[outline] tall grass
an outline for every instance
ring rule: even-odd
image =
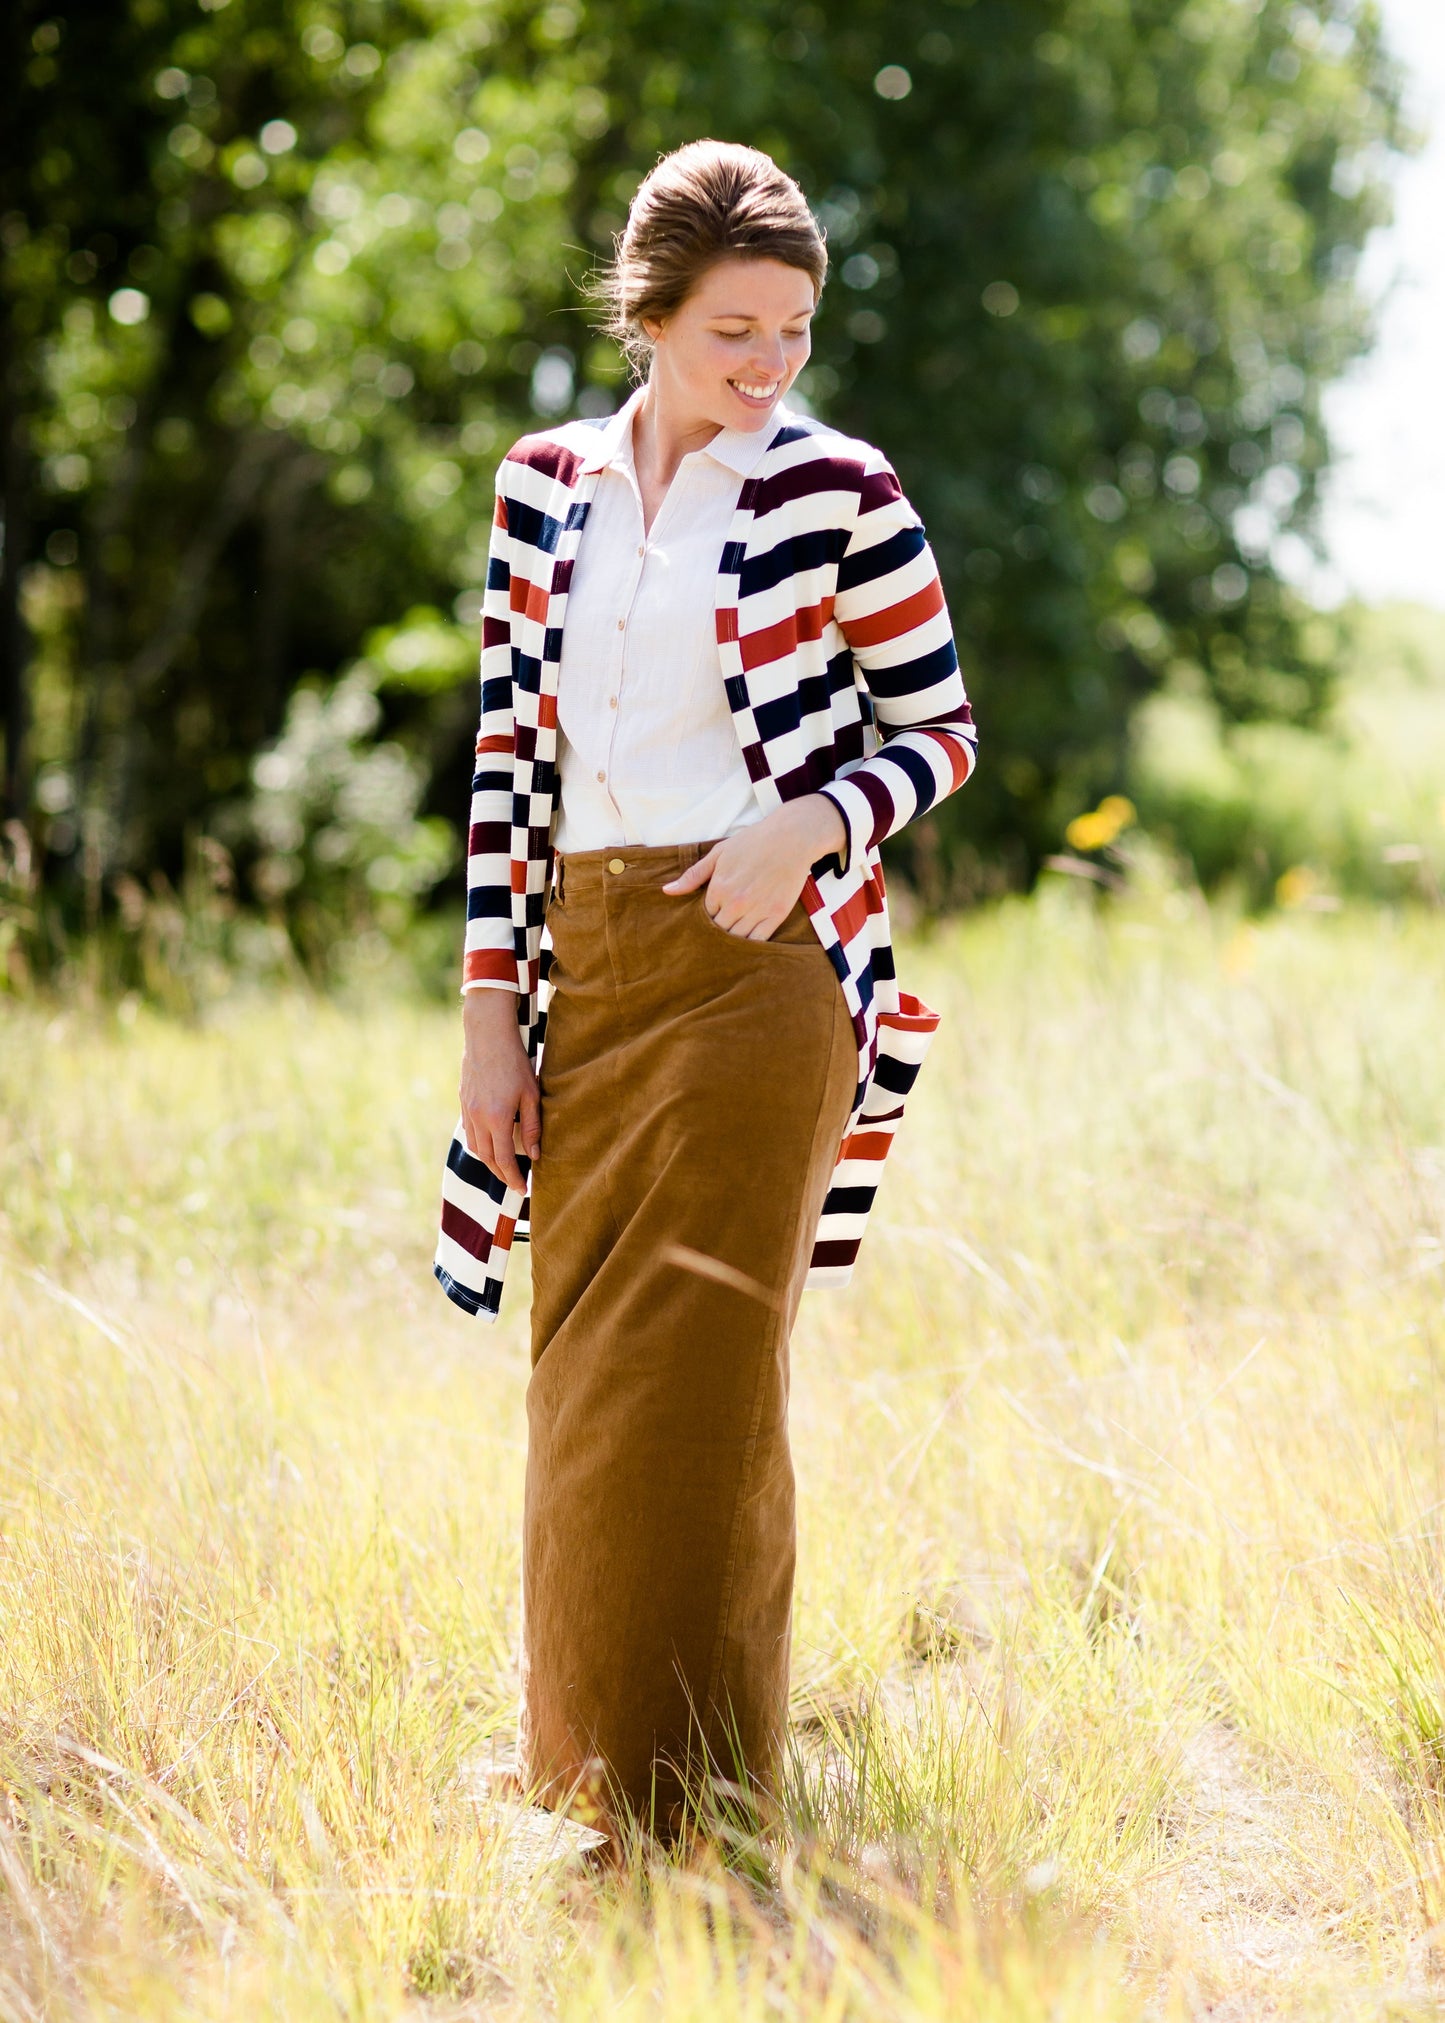
[[[947,1015],[852,1291],[809,1298],[795,1342],[794,1434],[802,1491],[794,1733],[783,1822],[743,1859],[642,1857],[612,1880],[579,1868],[566,1830],[517,1814],[486,1776],[513,1735],[525,1355],[525,1274],[494,1332],[466,1323],[433,1289],[427,1265],[439,1159],[453,1111],[455,1017],[401,1002],[349,1013],[297,996],[228,1001],[206,1025],[6,1006],[0,1020],[0,2016],[178,2018],[471,2016],[999,2019],[1432,2014],[1445,1930],[1445,1575],[1440,1546],[1445,1255],[1445,922],[1431,914],[1290,915],[1244,925],[1178,897],[1092,904],[1070,888],[999,909],[909,950],[908,975]]]

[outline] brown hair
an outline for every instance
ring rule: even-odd
[[[681,306],[714,263],[726,257],[772,258],[808,274],[820,296],[828,265],[823,235],[798,184],[765,153],[747,146],[699,139],[661,158],[639,187],[630,206],[626,226],[615,242],[615,257],[596,282],[595,294],[605,313],[604,330],[617,341],[635,368],[644,366],[651,349],[643,321],[663,321]]]

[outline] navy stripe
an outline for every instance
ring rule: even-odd
[[[825,1198],[823,1215],[853,1215],[866,1214],[871,1207],[877,1191],[876,1183],[870,1185],[830,1188]]]
[[[509,531],[520,544],[530,546],[548,554],[554,554],[561,536],[565,529],[564,524],[534,506],[509,499],[507,503]]]
[[[887,758],[904,772],[914,789],[916,805],[914,815],[923,814],[932,804],[938,792],[935,772],[920,752],[895,739],[886,744],[883,749]]]
[[[815,715],[831,717],[833,692],[825,671],[817,675],[806,677],[799,681],[796,692],[799,699],[804,717]]]
[[[827,662],[827,674],[830,688],[834,693],[852,686],[857,692],[860,709],[866,712],[870,706],[867,691],[859,685],[859,671],[851,650],[845,646],[839,653],[833,655]]]
[[[753,712],[760,736],[765,742],[782,737],[800,726],[803,714],[800,693],[794,690],[772,700],[757,704]]]
[[[500,1310],[501,1280],[487,1276],[480,1294],[465,1286],[439,1264],[433,1264],[434,1274],[449,1299],[473,1317],[483,1313],[495,1315]]]
[[[510,892],[492,885],[480,885],[469,890],[467,897],[467,920],[494,919],[510,919]]]
[[[509,591],[511,582],[511,569],[506,559],[499,555],[493,554],[489,558],[486,580],[486,589],[493,591]]]
[[[481,710],[483,715],[496,711],[510,711],[513,705],[513,684],[510,673],[504,676],[489,676],[481,682]]]
[[[743,598],[768,591],[791,576],[841,562],[848,536],[843,529],[826,529],[781,540],[764,554],[745,558],[739,571],[739,596]]]
[[[874,1071],[875,1085],[893,1094],[905,1097],[911,1090],[917,1077],[918,1067],[916,1063],[902,1061],[880,1053]]]
[[[447,1155],[447,1167],[461,1179],[485,1193],[490,1199],[499,1204],[504,1200],[505,1190],[504,1183],[486,1166],[469,1152],[460,1139],[453,1137]]]
[[[913,562],[926,545],[923,528],[916,526],[903,529],[857,554],[845,553],[840,562],[837,587],[839,595]]]
[[[802,679],[794,689],[779,697],[755,705],[753,712],[760,736],[765,743],[797,729],[808,716],[828,717],[831,713],[832,697],[827,678],[822,674]]]
[[[947,678],[957,671],[958,663],[954,643],[951,636],[937,648],[917,658],[900,663],[892,667],[868,669],[866,678],[870,689],[876,697],[889,699],[922,691]]]
[[[473,775],[472,788],[473,793],[503,791],[510,794],[513,786],[513,774],[511,768],[503,770],[479,771]]]

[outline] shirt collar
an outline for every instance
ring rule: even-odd
[[[705,446],[703,452],[741,477],[748,476],[760,460],[778,428],[793,421],[793,413],[780,403],[765,427],[757,431],[724,429]],[[585,459],[584,468],[593,472],[615,464],[632,465],[632,423],[646,390],[638,386],[598,433],[596,443]]]
[[[630,459],[632,419],[642,399],[644,389],[639,386],[597,432],[595,442],[584,461],[584,468],[589,471],[599,471],[624,457]]]

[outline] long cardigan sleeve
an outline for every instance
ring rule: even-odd
[[[939,573],[922,525],[887,461],[874,452],[860,486],[858,517],[839,563],[833,612],[868,690],[881,749],[821,789],[842,813],[850,839],[844,869],[962,785],[975,767],[976,733],[961,676]]]
[[[499,466],[483,608],[481,662],[481,712],[472,785],[467,860],[467,916],[462,991],[485,987],[521,988],[511,909],[511,834],[515,737],[512,660],[512,546],[504,481],[506,460]]]

